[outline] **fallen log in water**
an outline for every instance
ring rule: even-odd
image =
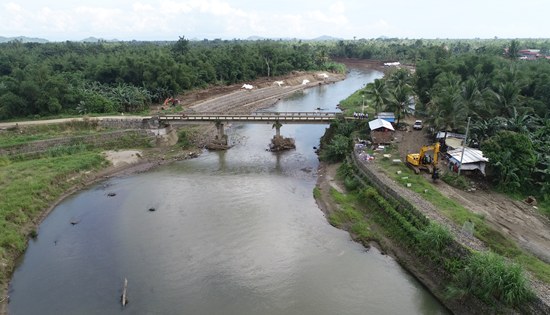
[[[127,286],[128,282],[126,277],[124,280],[123,292],[121,298],[121,303],[123,307],[128,303],[127,294]]]

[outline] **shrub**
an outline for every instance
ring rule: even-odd
[[[425,254],[441,254],[444,248],[445,248],[451,243],[453,238],[451,234],[445,226],[432,222],[428,226],[418,234],[418,246],[421,252]]]
[[[179,145],[183,148],[188,148],[191,144],[188,134],[185,130],[179,130],[178,133],[178,145]]]
[[[525,276],[522,269],[518,264],[506,262],[502,256],[491,252],[485,252],[481,253],[475,253],[471,256],[463,270],[459,272],[450,291],[455,294],[472,294],[490,304],[493,298],[509,306],[516,307],[521,305],[532,299],[534,295],[528,285],[528,281]]]
[[[469,188],[469,184],[467,179],[463,176],[461,176],[457,174],[449,172],[444,172],[444,173],[441,178],[444,182],[454,187],[461,189],[465,189]]]

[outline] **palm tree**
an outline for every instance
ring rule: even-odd
[[[388,83],[393,87],[402,87],[402,88],[406,87],[410,88],[411,87],[412,79],[410,75],[410,72],[404,69],[399,69],[391,74],[389,78]]]
[[[495,111],[501,115],[499,116],[511,117],[513,114],[512,108],[520,104],[520,92],[519,88],[515,83],[511,82],[505,82],[499,84],[496,91],[493,92],[493,103]]]
[[[478,120],[485,116],[487,110],[485,107],[485,103],[483,100],[482,94],[479,89],[477,80],[474,78],[470,78],[461,84],[461,92],[460,92],[463,103],[468,109],[469,114]]]
[[[393,111],[397,120],[397,125],[399,125],[401,118],[407,117],[409,113],[408,108],[410,101],[411,89],[406,86],[398,86],[390,91],[389,108]]]
[[[381,79],[375,79],[374,82],[367,84],[366,89],[365,87],[364,94],[369,98],[373,105],[375,109],[376,114],[379,112],[389,103],[388,98],[388,92],[385,80]]]
[[[434,96],[429,104],[430,114],[433,115],[437,115],[440,117],[431,117],[429,121],[435,121],[438,123],[433,127],[442,127],[445,131],[445,139],[449,130],[456,130],[462,127],[466,124],[466,118],[469,110],[464,105],[460,92],[459,85],[453,84],[439,90],[437,94]]]
[[[519,41],[515,40],[512,40],[509,47],[508,48],[508,55],[510,59],[517,59],[519,51]]]

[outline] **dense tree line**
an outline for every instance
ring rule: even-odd
[[[526,49],[530,48],[539,49],[542,54],[550,55],[550,39],[520,39],[512,41],[503,39],[430,39],[428,40],[416,39],[379,38],[375,39],[342,40],[334,42],[327,46],[327,52],[331,57],[350,58],[371,59],[389,61],[397,61],[408,64],[415,64],[420,61],[425,60],[437,60],[454,55],[469,53],[475,53],[479,55],[501,56],[508,50],[516,53],[521,49]]]
[[[140,111],[153,102],[160,102],[166,98],[194,89],[216,84],[231,84],[255,79],[261,76],[283,75],[295,70],[338,70],[337,65],[329,61],[327,53],[312,43],[273,41],[198,41],[191,42],[180,36],[179,41],[162,43],[146,42],[89,43],[73,42],[39,44],[15,42],[0,44],[0,119],[84,113],[101,113],[127,111],[131,112]]]

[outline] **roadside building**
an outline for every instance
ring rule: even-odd
[[[446,155],[448,159],[449,163],[449,167],[451,171],[457,172],[460,167],[461,158],[462,160],[462,164],[461,171],[468,171],[473,172],[477,170],[485,176],[485,169],[488,159],[484,157],[482,151],[477,149],[471,148],[468,147],[464,148],[464,157],[462,158],[462,147],[458,147],[452,150],[447,151]]]
[[[536,59],[544,57],[540,52],[540,50],[538,49],[525,49],[518,51],[519,59],[524,60],[536,60]]]
[[[372,143],[377,145],[384,144],[389,144],[393,141],[394,137],[395,130],[392,124],[386,120],[379,118],[369,121],[369,127],[371,131],[370,134]]]

